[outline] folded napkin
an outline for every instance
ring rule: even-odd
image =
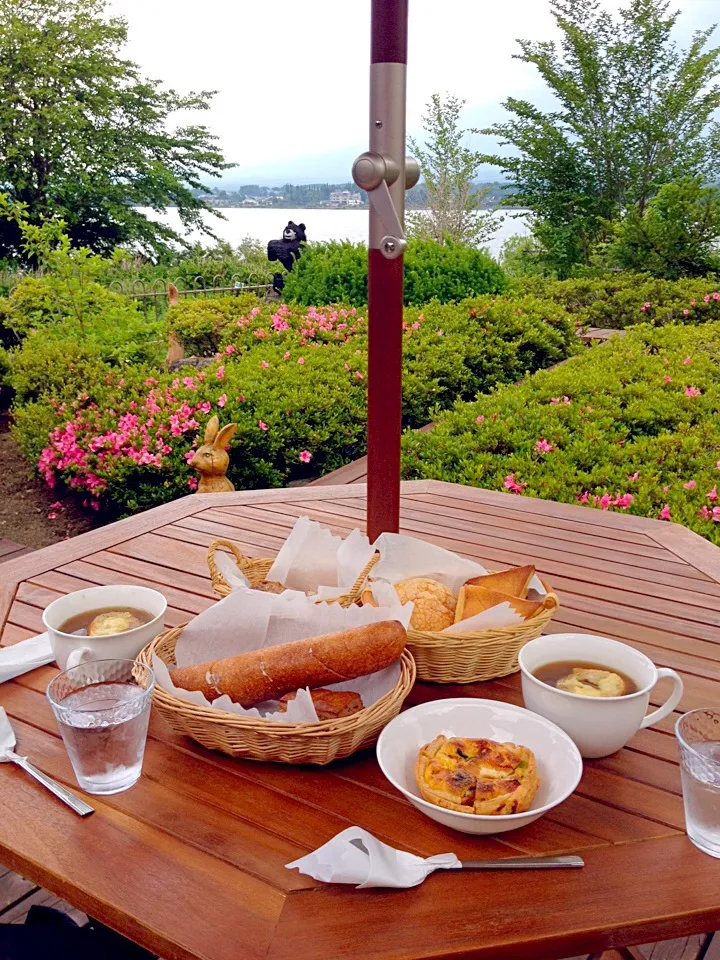
[[[346,883],[356,884],[358,889],[374,887],[407,888],[419,885],[431,873],[437,869],[461,869],[461,863],[453,853],[441,854],[425,859],[394,848],[381,842],[364,829],[354,826],[339,833],[324,845],[306,856],[286,865],[288,869],[296,868],[301,873],[325,882]]]
[[[0,683],[52,662],[54,658],[48,634],[44,633],[37,636],[0,649]]]

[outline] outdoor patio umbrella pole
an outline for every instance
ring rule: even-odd
[[[368,368],[368,421],[367,434],[368,456],[367,529],[371,541],[384,531],[397,532],[399,528],[402,377],[403,256],[406,246],[403,226],[405,190],[413,186],[420,177],[416,162],[405,158],[405,126],[408,0],[372,0],[370,91],[370,150],[358,157],[353,166],[353,180],[369,195],[368,308],[369,341]]]

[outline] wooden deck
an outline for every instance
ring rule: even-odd
[[[685,709],[715,701],[720,673],[716,654],[720,623],[720,555],[718,550],[677,525],[426,481],[404,486],[402,504],[403,529],[495,566],[533,561],[560,593],[563,604],[550,631],[578,630],[604,632],[637,645],[659,663],[682,671],[686,684]],[[163,591],[169,600],[168,625],[181,623],[213,602],[205,562],[206,547],[216,536],[229,536],[251,556],[273,555],[299,515],[310,515],[342,534],[364,521],[363,490],[319,485],[301,489],[189,498],[47,549],[0,568],[0,606],[8,613],[2,643],[13,643],[39,632],[41,608],[61,593],[100,583],[143,582]],[[612,758],[590,763],[578,795],[515,842],[531,852],[568,851],[577,843],[596,872],[609,852],[634,847],[626,862],[642,864],[643,850],[666,844],[678,876],[685,876],[672,903],[679,919],[690,913],[683,895],[694,882],[681,866],[685,847],[674,741],[669,720],[640,734],[631,747]],[[187,838],[180,820],[169,826],[143,801],[140,786],[126,795],[104,799],[84,829],[101,831],[137,816],[158,850],[178,847],[178,874],[220,842],[218,830]],[[67,781],[66,759],[51,746],[57,736],[44,716],[34,720],[50,668],[0,687],[0,699],[39,753],[47,772]],[[136,895],[121,874],[102,890],[104,872],[79,849],[61,865],[78,879],[63,881],[62,894],[71,898],[73,885],[84,885],[81,906],[104,921],[121,915],[123,901]],[[363,796],[353,809],[363,809],[368,828],[378,830],[384,811],[398,804],[362,760],[357,769],[321,774],[337,782],[351,781]],[[302,818],[276,824],[283,843],[305,846],[316,842],[314,774],[299,770],[293,800]],[[21,922],[31,902],[56,903],[51,895],[8,871],[0,874],[0,921]],[[642,952],[653,960],[720,960],[720,946],[700,934],[644,947]],[[285,928],[300,931],[311,919],[302,912],[327,897],[339,911],[340,932],[350,919],[340,898],[331,891],[297,889],[290,899],[295,908]],[[17,817],[15,830],[1,839],[33,850],[38,862],[28,873],[61,893],[53,877],[57,865],[42,866],[43,837],[33,838]],[[184,747],[184,753],[220,779],[222,770],[245,781],[242,765]],[[651,918],[663,881],[649,869],[638,895]],[[55,819],[57,813],[13,770],[13,789]],[[156,726],[147,764],[180,748]],[[227,839],[222,870],[241,874],[244,846]],[[516,677],[486,685],[488,695],[517,700]],[[212,805],[214,823],[240,815],[230,794]],[[198,779],[185,798],[190,816],[200,817],[202,788]],[[626,915],[626,904],[604,904],[609,924],[613,913]],[[136,928],[138,933],[156,926],[151,908]],[[427,824],[422,822],[415,841],[419,849],[428,841]],[[249,810],[242,813],[244,830],[256,837]],[[32,824],[41,833],[52,828],[42,820]],[[419,684],[414,703],[430,694]],[[281,770],[273,790],[284,790]],[[256,870],[276,869],[261,859]],[[448,688],[447,695],[462,695],[463,688]],[[669,920],[664,933],[678,933]],[[588,870],[585,882],[592,885],[594,871]],[[711,871],[710,857],[698,862]],[[334,810],[325,819],[341,822]]]

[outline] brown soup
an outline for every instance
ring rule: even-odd
[[[588,670],[599,670],[611,673],[620,677],[623,682],[624,686],[621,696],[625,696],[635,693],[639,689],[636,683],[628,676],[616,668],[594,663],[582,662],[570,660],[549,663],[537,668],[533,673],[537,679],[551,686],[558,687],[558,681],[573,673],[573,669]],[[582,696],[579,692],[577,695]]]
[[[110,613],[127,615],[127,625],[111,632],[105,632],[97,635],[112,636],[147,623],[154,619],[153,615],[144,610],[136,608],[129,608],[107,607],[81,613],[66,620],[59,628],[62,633],[75,635],[88,636],[92,622],[97,618]]]

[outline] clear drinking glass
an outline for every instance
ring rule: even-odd
[[[679,718],[676,724],[676,734],[680,749],[682,786],[688,837],[698,848],[714,857],[720,858],[720,710],[708,709],[696,709]]]
[[[48,685],[47,694],[79,784],[87,793],[108,795],[128,789],[139,779],[143,761],[154,680],[153,670],[132,660],[98,660],[80,664],[58,675]]]

